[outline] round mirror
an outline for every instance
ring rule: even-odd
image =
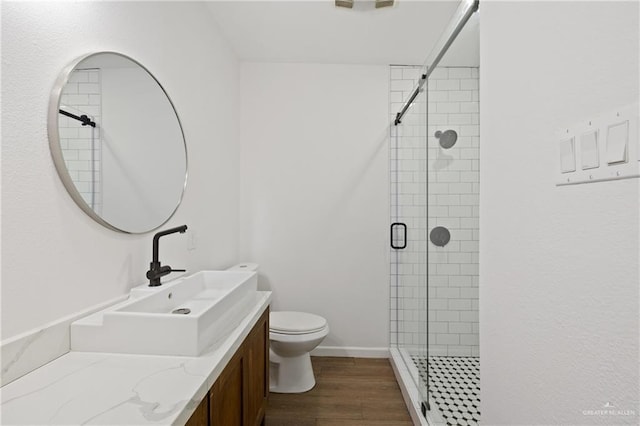
[[[181,201],[187,178],[187,160],[185,140],[180,121],[172,103],[162,86],[148,70],[136,61],[124,55],[112,52],[101,52],[84,56],[75,61],[62,72],[53,89],[49,108],[48,129],[51,153],[58,173],[70,195],[82,210],[99,223],[111,229],[127,233],[145,233],[160,227],[173,215]]]

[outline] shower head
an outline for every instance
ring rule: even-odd
[[[434,135],[439,141],[441,147],[445,149],[449,149],[454,146],[457,141],[458,136],[456,130],[445,130],[444,132],[437,130]]]

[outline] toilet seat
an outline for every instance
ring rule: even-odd
[[[326,328],[327,324],[326,319],[320,316],[308,313],[288,311],[270,312],[270,332],[283,335],[298,335],[309,334],[321,331]]]

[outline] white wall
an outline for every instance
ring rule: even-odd
[[[186,223],[197,234],[197,250],[186,250],[187,238],[183,235],[166,236],[161,243],[161,260],[173,266],[192,269],[224,267],[236,261],[238,224],[238,65],[233,54],[218,32],[204,4],[152,2],[126,3],[2,2],[2,339],[122,294],[131,286],[142,283],[150,262],[152,234],[137,236],[116,233],[95,223],[74,204],[57,175],[48,148],[46,120],[49,94],[58,74],[70,61],[88,52],[103,50],[119,51],[139,61],[155,74],[172,98],[184,125],[189,157],[189,181],[183,204],[167,227]]]
[[[388,278],[388,233],[389,219],[388,196],[388,96],[389,68],[384,66],[243,63],[241,69],[241,200],[240,257],[261,264],[261,285],[274,291],[273,310],[298,310],[320,314],[327,318],[332,331],[322,346],[371,348],[388,347],[389,299]]]
[[[482,424],[639,424],[639,264],[638,230],[639,217],[638,179],[563,187],[554,186],[555,149],[553,133],[564,125],[638,100],[639,29],[638,2],[483,2],[481,6],[481,95],[480,282],[480,331]],[[634,410],[636,416],[608,414],[607,402],[615,406],[614,413]],[[605,410],[607,414],[593,415],[596,410]]]

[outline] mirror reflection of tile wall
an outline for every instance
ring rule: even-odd
[[[79,192],[87,204],[100,215],[102,209],[101,172],[101,145],[100,140],[101,104],[101,75],[99,69],[74,70],[62,92],[60,108],[78,116],[87,115],[98,125],[94,128],[87,126],[82,126],[81,122],[65,116],[59,115],[59,123],[60,141],[66,165],[71,178]]]

